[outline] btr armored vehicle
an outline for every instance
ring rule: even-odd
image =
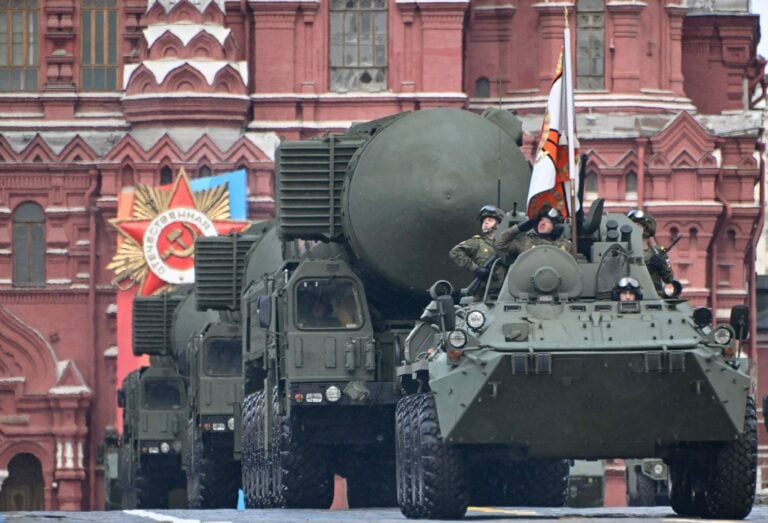
[[[524,201],[531,170],[517,146],[522,134],[519,122],[507,111],[491,111],[483,116],[460,110],[435,109],[403,114],[352,127],[348,132],[315,140],[282,142],[276,157],[277,224],[273,238],[283,249],[275,249],[268,235],[241,258],[235,241],[196,254],[198,306],[211,307],[209,298],[239,312],[242,327],[244,384],[241,444],[243,485],[248,507],[328,507],[332,501],[334,472],[348,478],[348,500],[352,506],[395,504],[394,412],[401,390],[394,371],[406,337],[427,300],[425,289],[439,276],[465,277],[446,257],[451,246],[477,233],[474,217],[482,205],[491,202],[509,208]],[[211,278],[203,277],[209,266]]]
[[[625,215],[602,215],[598,205],[584,223],[578,257],[549,245],[536,246],[512,260],[499,260],[511,264],[498,296],[464,297],[457,306],[448,282],[439,282],[430,289],[433,298],[407,339],[398,373],[407,395],[398,404],[396,416],[398,503],[408,518],[460,518],[466,511],[470,493],[467,475],[483,463],[504,471],[505,485],[494,491],[499,502],[522,500],[535,504],[560,501],[565,486],[561,459],[660,458],[669,466],[671,506],[680,515],[730,519],[747,517],[754,501],[757,444],[755,403],[750,394],[749,362],[740,351],[740,338],[745,337],[748,312],[744,306],[734,307],[730,324],[713,325],[709,308],[692,309],[685,300],[657,294],[643,259],[641,231]],[[612,292],[620,278],[635,278],[644,293],[641,300],[618,302]]]

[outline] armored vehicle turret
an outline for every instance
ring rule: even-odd
[[[693,310],[685,300],[658,296],[643,260],[641,233],[624,215],[593,215],[585,223],[586,240],[578,257],[548,245],[536,246],[513,259],[498,297],[464,297],[456,306],[447,281],[435,286],[421,321],[408,336],[398,373],[407,395],[397,405],[398,500],[403,513],[410,518],[458,518],[465,513],[469,499],[467,476],[472,468],[492,462],[494,470],[503,470],[506,478],[499,502],[522,500],[535,503],[562,497],[564,484],[557,462],[562,459],[661,458],[668,465],[671,480],[670,503],[680,515],[730,519],[743,518],[750,512],[754,498],[756,463],[756,410],[750,391],[749,363],[739,347],[748,323],[744,306],[734,307],[730,324],[712,325],[712,312],[705,308]],[[642,300],[618,301],[614,291],[622,278],[632,278],[642,291]]]
[[[510,208],[524,201],[531,169],[518,148],[522,130],[516,118],[506,111],[491,111],[482,117],[466,111],[436,109],[402,114],[352,127],[348,132],[309,141],[282,142],[276,156],[277,224],[274,237],[284,245],[280,252],[263,242],[254,246],[242,263],[234,256],[235,242],[217,252],[196,250],[198,305],[215,302],[240,314],[243,336],[244,401],[242,411],[242,478],[249,507],[329,507],[333,495],[333,473],[347,477],[349,502],[353,506],[395,504],[394,409],[400,392],[395,373],[396,356],[426,301],[424,291],[437,277],[447,274],[459,281],[470,280],[448,260],[447,253],[453,245],[477,232],[473,219],[480,207],[489,202]]]

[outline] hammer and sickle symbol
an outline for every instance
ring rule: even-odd
[[[182,238],[183,230],[175,229],[168,233],[167,237],[166,237],[170,244],[162,254],[161,257],[164,261],[172,255],[181,258],[187,258],[194,254],[194,239],[198,236],[195,230],[188,224],[184,222],[179,222],[181,226],[189,232],[192,237],[192,244],[188,245],[186,241]],[[181,249],[175,248],[175,244],[181,246]]]

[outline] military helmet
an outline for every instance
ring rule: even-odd
[[[536,222],[545,217],[551,220],[554,225],[557,225],[563,222],[563,217],[559,210],[550,206],[545,204],[541,207],[536,216]]]
[[[612,292],[612,297],[615,301],[619,299],[619,295],[623,292],[629,291],[634,293],[637,300],[642,299],[642,291],[639,283],[636,278],[627,276],[618,280]]]
[[[640,209],[631,209],[627,215],[630,219],[639,224],[643,227],[643,236],[644,238],[655,236],[656,228],[656,220],[648,213]]]
[[[487,217],[491,217],[496,219],[500,224],[506,214],[502,210],[497,207],[493,205],[484,205],[480,210],[478,214],[478,220],[481,221]]]

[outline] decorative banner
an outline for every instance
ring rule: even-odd
[[[130,217],[119,217],[109,222],[119,230],[122,240],[115,255],[107,268],[116,272],[114,283],[124,290],[123,282],[130,282],[128,287],[139,284],[139,295],[150,295],[165,290],[168,286],[194,282],[194,242],[197,237],[221,235],[239,231],[248,226],[249,222],[242,220],[232,220],[229,185],[233,185],[239,195],[235,200],[237,204],[237,214],[244,217],[245,209],[244,170],[219,176],[196,180],[191,184],[183,168],[171,189],[160,187],[154,188],[138,184],[135,193],[122,193],[120,199],[132,199]],[[194,192],[192,185],[207,188]],[[243,179],[243,183],[233,183],[239,179]],[[127,205],[118,205],[123,210]]]

